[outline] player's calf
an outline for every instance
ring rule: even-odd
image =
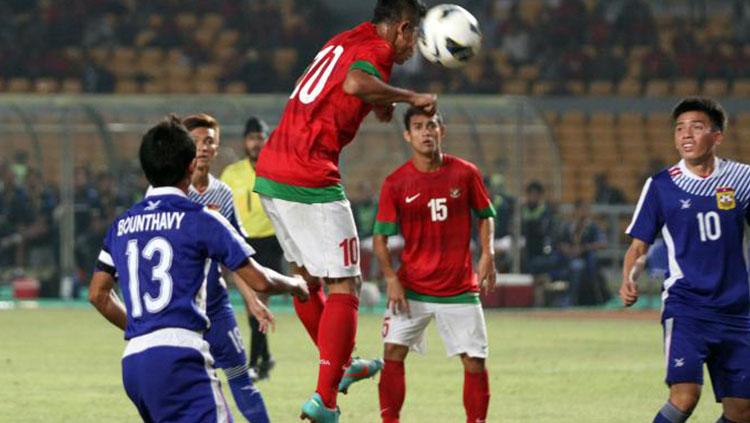
[[[692,410],[688,411],[684,411],[677,407],[669,401],[667,401],[656,416],[653,421],[653,423],[682,423],[688,420],[691,414]]]
[[[242,365],[232,368],[224,369],[230,389],[240,412],[249,421],[255,423],[268,423],[270,420],[261,393],[253,383],[247,365]]]

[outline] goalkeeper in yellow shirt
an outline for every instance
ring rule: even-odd
[[[259,195],[253,191],[256,178],[255,166],[261,150],[265,144],[269,133],[267,123],[252,115],[246,121],[243,134],[246,158],[227,166],[222,173],[220,179],[230,187],[233,193],[235,205],[239,215],[239,219],[249,236],[249,243],[257,253],[252,257],[262,265],[281,273],[283,251],[275,235],[274,228],[262,207]],[[251,334],[249,365],[256,370],[259,380],[267,378],[275,363],[270,353],[266,334],[262,333],[258,322],[253,316],[249,315]],[[267,296],[257,294],[263,301],[267,303]]]

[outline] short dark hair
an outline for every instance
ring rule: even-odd
[[[252,133],[262,133],[265,138],[268,134],[269,128],[265,121],[255,116],[250,116],[245,123],[243,134],[243,138]]]
[[[672,112],[672,122],[674,124],[679,116],[684,113],[692,111],[697,111],[706,113],[709,117],[715,130],[723,132],[727,129],[727,116],[722,106],[714,100],[706,97],[688,97],[680,101],[674,108]]]
[[[426,15],[427,9],[422,0],[377,0],[373,15],[372,22],[376,24],[384,22],[397,22],[407,18],[412,23],[417,23]]]
[[[410,106],[406,111],[403,117],[403,121],[405,128],[405,130],[409,131],[410,127],[411,118],[418,115],[425,116],[429,116],[424,110],[418,107]],[[443,125],[444,123],[442,115],[438,112],[436,112],[437,119],[439,124]]]
[[[142,138],[139,154],[141,166],[149,183],[154,187],[175,186],[186,177],[190,165],[196,155],[196,147],[187,129],[176,115],[170,115],[145,133]]]
[[[531,181],[527,186],[525,191],[528,193],[537,192],[535,193],[543,194],[545,191],[544,186],[538,181]]]
[[[218,138],[220,131],[220,126],[217,120],[213,116],[203,113],[198,113],[200,114],[191,115],[184,118],[182,122],[188,131],[191,131],[196,128],[203,128],[214,129]]]

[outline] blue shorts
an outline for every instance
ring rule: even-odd
[[[131,339],[128,343],[122,361],[123,383],[127,394],[138,410],[144,422],[232,422],[231,414],[222,393],[220,384],[213,367],[207,344],[198,333],[183,329],[168,328],[158,330],[142,336]]]
[[[233,313],[229,312],[218,315],[211,318],[211,325],[208,331],[204,333],[204,338],[210,346],[210,352],[214,359],[216,368],[227,369],[247,365],[247,359],[240,331]]]
[[[664,320],[663,324],[664,330],[665,354],[667,370],[666,383],[670,385],[678,383],[703,383],[703,363],[707,366],[717,402],[726,397],[750,398],[750,328],[736,326],[710,321],[678,316]]]

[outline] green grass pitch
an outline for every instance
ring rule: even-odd
[[[579,317],[547,317],[521,312],[487,312],[491,354],[488,364],[492,394],[488,422],[650,422],[668,395],[662,380],[661,329],[657,321]],[[124,345],[121,334],[90,307],[0,311],[0,422],[134,422],[139,420],[122,387],[120,376],[120,358]],[[465,420],[462,404],[462,371],[458,359],[446,359],[441,341],[432,324],[428,333],[429,352],[424,357],[414,353],[407,361],[407,395],[402,417],[403,423],[460,422]],[[315,388],[317,354],[299,322],[293,314],[281,312],[277,316],[277,326],[269,341],[278,363],[270,381],[259,382],[273,421],[283,423],[296,421],[301,404]],[[347,396],[341,396],[342,422],[379,422],[377,382],[370,380],[355,385]],[[362,314],[360,320],[356,355],[370,357],[380,355],[380,315]],[[721,414],[708,384],[691,421],[714,421]],[[242,421],[224,382],[224,389],[237,421]],[[243,334],[247,340],[247,324],[240,314]]]

